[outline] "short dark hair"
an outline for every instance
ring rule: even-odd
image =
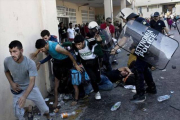
[[[19,50],[23,48],[22,43],[21,42],[17,40],[15,40],[11,41],[11,43],[9,45],[10,50],[11,49],[17,47]]]
[[[69,26],[73,24],[71,23],[69,23]]]
[[[38,39],[35,44],[35,47],[38,49],[42,48],[48,43],[46,41],[42,39]]]
[[[84,37],[81,35],[76,35],[74,39],[74,43],[79,43],[84,41]]]
[[[113,19],[109,17],[105,19],[107,20],[105,21],[111,20]]]
[[[48,36],[50,36],[50,32],[47,30],[43,30],[41,33],[41,37],[43,37],[47,35]]]

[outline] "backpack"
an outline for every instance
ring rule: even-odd
[[[70,72],[71,77],[70,78],[72,82],[73,85],[81,85],[79,84],[85,85],[89,84],[90,80],[90,79],[88,75],[84,69],[82,73],[78,71],[75,69],[71,69]]]

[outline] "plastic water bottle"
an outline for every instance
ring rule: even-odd
[[[170,98],[170,95],[165,95],[163,96],[159,96],[157,100],[160,102],[164,101]]]
[[[116,110],[121,106],[121,102],[118,102],[116,103],[112,106],[111,111],[115,111]]]
[[[71,116],[76,115],[76,112],[74,111],[70,113],[63,113],[61,114],[61,118],[67,118]]]

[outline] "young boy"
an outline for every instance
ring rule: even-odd
[[[97,83],[99,83],[101,81],[100,74],[99,64],[99,60],[98,58],[103,56],[103,53],[100,44],[102,40],[100,36],[101,35],[95,35],[95,40],[93,41],[89,41],[85,40],[83,36],[81,35],[77,35],[74,39],[74,43],[64,43],[63,46],[72,46],[72,47],[75,51],[75,53],[77,57],[77,62],[82,63],[86,71],[90,78],[92,86],[94,90],[95,94],[95,99],[100,101],[101,97]]]

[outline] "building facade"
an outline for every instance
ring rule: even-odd
[[[141,14],[142,16],[146,18],[150,18],[151,14],[155,13],[153,12],[158,12],[163,16],[168,16],[172,14],[172,15],[179,16],[180,14],[180,1],[178,0],[163,0],[159,1],[155,0],[135,0],[135,8],[137,9],[135,9],[137,13]]]
[[[31,53],[35,51],[35,43],[37,39],[41,38],[40,32],[45,29],[49,30],[52,35],[58,36],[58,23],[63,22],[67,24],[71,22],[74,24],[80,24],[92,21],[93,20],[97,20],[97,16],[103,16],[102,19],[105,19],[105,17],[115,17],[119,13],[120,9],[126,7],[126,4],[130,6],[130,1],[122,0],[119,3],[119,0],[98,0],[102,2],[99,6],[97,2],[98,1],[94,0],[93,5],[87,4],[89,0],[30,0],[0,0],[0,27],[1,25],[0,33],[0,37],[1,49],[0,47],[1,55],[0,64],[1,68],[0,72],[2,76],[0,80],[1,84],[0,85],[0,95],[1,93],[0,102],[0,120],[14,120],[15,118],[13,113],[12,102],[12,95],[10,89],[9,83],[5,76],[4,71],[4,67],[3,62],[6,57],[10,56],[8,45],[13,40],[18,40],[22,42],[24,51],[23,54],[28,57],[29,57]],[[36,78],[36,84],[39,88],[44,98],[48,95],[46,91],[50,91],[49,72],[48,65],[46,62],[40,69]],[[103,2],[118,2],[118,5],[104,6]],[[45,57],[41,52],[35,61],[36,63]],[[29,104],[33,104],[28,100],[26,106]],[[109,14],[105,14],[107,10]],[[75,3],[79,1],[82,3]],[[86,1],[86,3],[83,2]]]

